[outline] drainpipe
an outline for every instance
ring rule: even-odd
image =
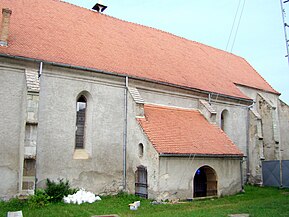
[[[249,151],[250,135],[249,130],[250,132],[250,107],[251,109],[254,105],[255,101],[253,101],[253,103],[247,107],[247,116],[246,129],[247,133],[246,138],[246,156],[247,154],[246,161],[246,174],[247,172],[246,177],[246,183],[248,183],[248,179],[250,174],[250,168],[249,164],[250,162],[249,155]]]
[[[35,176],[34,189],[36,192],[37,183],[38,179],[37,178],[37,142],[36,144],[36,156],[35,160],[36,158],[35,163]],[[43,62],[40,62],[39,65],[39,69],[38,74],[39,84],[40,82],[40,78],[42,74],[43,68]],[[39,88],[39,94],[40,96],[40,91],[41,91]],[[38,105],[38,109],[39,111],[39,107]],[[37,120],[39,120],[38,118],[37,116]],[[38,134],[37,137],[38,138]],[[38,141],[38,139],[36,140]],[[39,112],[38,113],[39,115]]]
[[[125,79],[125,83],[124,98],[124,123],[123,140],[123,191],[126,191],[127,184],[126,181],[126,175],[127,177],[126,171],[127,165],[126,167],[127,161],[126,157],[127,143],[127,128],[128,106],[128,99],[127,95],[128,87],[128,78],[126,75]]]
[[[209,93],[208,98],[210,106],[211,104],[211,93]]]
[[[43,62],[40,62],[38,74],[38,77],[39,79],[42,74],[43,66]]]
[[[241,187],[243,193],[244,191],[244,186],[243,171],[243,162],[245,161],[243,157],[242,160],[240,162],[240,168],[241,182]]]

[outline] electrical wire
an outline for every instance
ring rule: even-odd
[[[235,42],[238,32],[240,24],[242,17],[246,2],[246,0],[244,0],[241,12],[238,23],[234,38],[230,52],[232,52]]]
[[[238,6],[235,14],[233,23],[231,29],[229,37],[227,43],[225,51],[226,49],[226,52],[229,45],[229,41],[230,42],[233,31],[235,24],[238,12],[239,12],[240,4],[241,4],[241,0],[239,0]]]

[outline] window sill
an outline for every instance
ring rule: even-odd
[[[85,149],[75,149],[73,156],[73,159],[78,160],[84,160],[89,159],[89,155]]]

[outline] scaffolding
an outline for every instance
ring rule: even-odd
[[[289,0],[284,0],[286,1],[281,0],[280,1],[282,16],[283,25],[285,38],[286,48],[287,53],[285,57],[287,58],[288,62],[289,65],[289,43],[287,35],[288,35],[287,32],[287,30],[289,26],[289,24],[287,24],[285,17],[286,19],[286,12],[284,6],[285,4],[289,2]]]

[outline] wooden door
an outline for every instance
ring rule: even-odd
[[[141,197],[148,198],[148,193],[147,176],[147,171],[146,167],[142,166],[138,166],[140,167],[137,167],[135,183],[135,194]]]

